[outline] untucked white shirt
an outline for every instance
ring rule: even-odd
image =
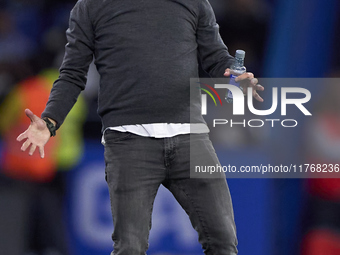
[[[199,133],[209,133],[209,129],[206,124],[202,123],[192,123],[194,124],[186,123],[154,123],[150,124],[146,124],[128,125],[113,127],[109,127],[105,129],[102,138],[102,144],[105,144],[104,133],[105,135],[106,130],[113,130],[123,132],[128,132],[142,136],[146,137],[163,138],[171,137],[182,134]]]

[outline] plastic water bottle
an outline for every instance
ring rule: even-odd
[[[231,66],[230,71],[231,73],[230,80],[229,84],[234,85],[238,87],[242,90],[242,89],[239,83],[235,81],[236,77],[246,72],[246,68],[244,65],[245,51],[241,50],[237,50],[235,56],[235,61],[233,65]],[[233,95],[231,91],[229,89],[228,91],[225,98],[228,104],[233,102]]]

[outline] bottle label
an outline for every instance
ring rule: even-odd
[[[237,76],[232,74],[230,77],[229,85],[230,84],[236,86],[239,88],[240,88],[240,84],[237,82],[235,80]],[[232,99],[233,97],[233,95],[231,91],[229,89],[228,94],[228,98]]]

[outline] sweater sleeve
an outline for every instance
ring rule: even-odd
[[[87,79],[87,74],[89,66],[93,59],[94,47],[94,32],[86,4],[86,0],[79,0],[71,11],[69,22],[69,27],[66,33],[67,40],[68,42],[65,47],[65,53],[62,65],[61,65],[59,78],[54,82],[52,90],[44,112],[42,113],[42,117],[49,117],[57,122],[57,129],[61,125],[69,112],[75,104],[80,93],[85,87]]]
[[[201,62],[202,67],[211,77],[216,78],[224,77],[223,75],[226,68],[230,67],[234,60],[234,58],[229,54],[228,49],[224,43],[219,33],[219,27],[216,20],[213,10],[208,0],[201,0],[198,23],[197,32],[197,40],[199,57]]]

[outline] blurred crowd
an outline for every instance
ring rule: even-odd
[[[68,18],[70,10],[76,1],[61,0],[59,1],[48,0],[34,0],[30,1],[20,0],[1,0],[0,19],[0,79],[1,85],[0,94],[2,99],[14,85],[28,77],[38,74],[42,69],[54,67],[58,67],[61,62],[61,57],[66,42],[65,35],[65,31],[68,25]]]

